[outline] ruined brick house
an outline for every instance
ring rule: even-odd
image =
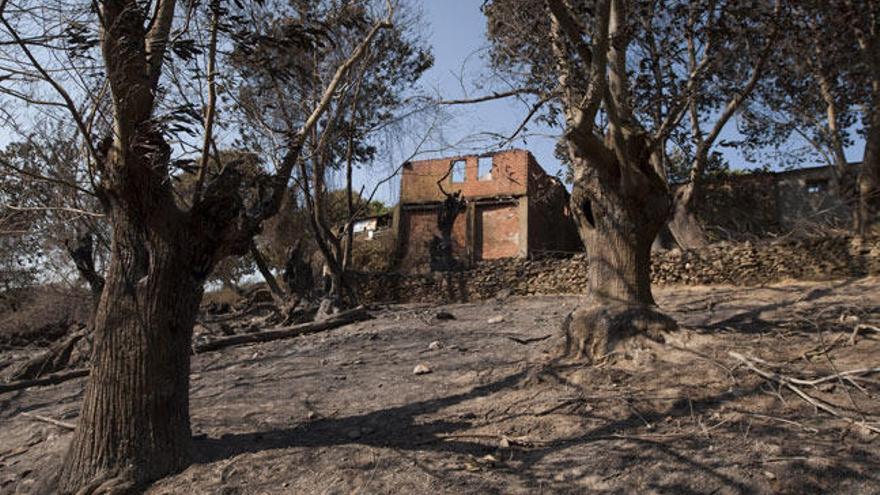
[[[453,256],[465,267],[481,260],[515,257],[528,257],[538,253],[579,251],[581,247],[575,225],[568,209],[568,192],[559,180],[547,174],[527,150],[510,150],[482,156],[468,156],[416,161],[404,164],[400,190],[400,202],[395,212],[393,227],[397,241],[398,268],[402,271],[415,272],[429,270],[429,246],[433,238],[440,235],[438,227],[438,214],[446,197],[438,185],[439,180],[447,193],[460,192],[467,205],[455,218],[451,236]]]

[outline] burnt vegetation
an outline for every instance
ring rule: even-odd
[[[352,491],[413,493],[638,491],[749,492],[871,491],[880,482],[872,452],[880,432],[877,266],[880,201],[880,0],[485,0],[472,13],[486,21],[484,94],[456,99],[431,94],[426,78],[435,63],[420,2],[413,0],[0,0],[0,340],[0,447],[0,492],[77,494]],[[666,260],[699,259],[715,273],[749,273],[749,267],[723,267],[702,256],[741,241],[733,264],[808,229],[786,217],[792,203],[811,208],[809,230],[846,252],[848,269],[813,276],[866,275],[822,282],[793,281],[762,287],[652,287],[652,253],[673,250]],[[501,286],[489,300],[468,301],[473,264],[510,256],[570,257],[579,238],[578,260],[564,265],[585,275],[583,295],[516,296]],[[443,134],[456,126],[450,108],[476,113],[484,102],[511,99],[524,104],[511,133],[481,133],[478,155],[465,157]],[[528,152],[500,153],[534,129],[553,136],[565,183],[546,174]],[[378,271],[382,280],[416,280],[457,305],[415,305],[396,287],[365,287]],[[724,158],[733,147],[750,159],[789,168],[787,174],[737,172]],[[419,201],[394,206],[380,190],[391,182],[422,189]],[[425,258],[403,267],[404,249]],[[827,165],[828,177],[801,165]]]

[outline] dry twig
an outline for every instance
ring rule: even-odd
[[[72,430],[76,429],[74,424],[73,424],[57,420],[44,416],[36,414],[26,412],[22,412],[21,415],[30,418],[44,422],[67,429]]]
[[[863,324],[859,324],[855,326],[855,327],[850,337],[849,341],[850,345],[854,345],[857,337],[860,331],[871,331],[880,334],[880,328],[872,325]]]
[[[775,372],[761,369],[756,366],[753,360],[746,357],[736,352],[731,351],[727,354],[738,360],[755,373],[788,389],[816,408],[834,416],[844,420],[851,424],[857,425],[875,433],[880,434],[880,428],[872,425],[864,421],[859,421],[844,414],[827,402],[812,396],[803,391],[796,383],[800,382],[812,385],[817,380],[809,381],[801,380],[779,374]],[[852,373],[852,371],[835,374],[829,377],[824,377],[820,379],[819,383],[828,379],[836,379],[845,373]],[[852,370],[864,373],[866,370]]]

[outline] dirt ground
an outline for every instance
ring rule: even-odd
[[[194,462],[186,471],[153,484],[148,494],[336,494],[745,493],[880,493],[880,439],[868,428],[880,426],[880,373],[845,376],[796,387],[851,420],[835,417],[742,365],[729,351],[751,358],[757,368],[807,380],[855,369],[880,366],[880,334],[867,330],[849,342],[855,325],[880,323],[880,278],[815,283],[793,282],[760,288],[710,287],[661,288],[656,291],[658,303],[685,327],[667,346],[632,351],[612,365],[585,367],[552,361],[561,321],[578,302],[578,297],[527,297],[438,307],[403,305],[377,309],[373,320],[294,339],[226,349],[194,357],[191,385]],[[36,478],[54,467],[71,437],[71,431],[22,413],[75,423],[84,378],[61,384],[0,395],[0,493],[27,493]],[[431,369],[429,374],[413,374],[419,363]],[[437,319],[440,311],[454,315],[454,319]]]

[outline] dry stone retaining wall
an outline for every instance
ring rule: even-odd
[[[652,280],[657,285],[710,285],[714,284],[761,285],[789,279],[814,280],[855,277],[880,274],[880,240],[864,244],[845,236],[822,237],[791,239],[757,243],[719,243],[700,250],[672,251],[654,255],[652,262]],[[549,258],[533,260],[512,258],[483,262],[466,271],[424,274],[378,273],[360,273],[355,276],[355,284],[364,302],[456,302],[486,299],[503,294],[519,295],[536,294],[576,294],[585,292],[587,284],[586,256],[581,254],[566,258]]]

